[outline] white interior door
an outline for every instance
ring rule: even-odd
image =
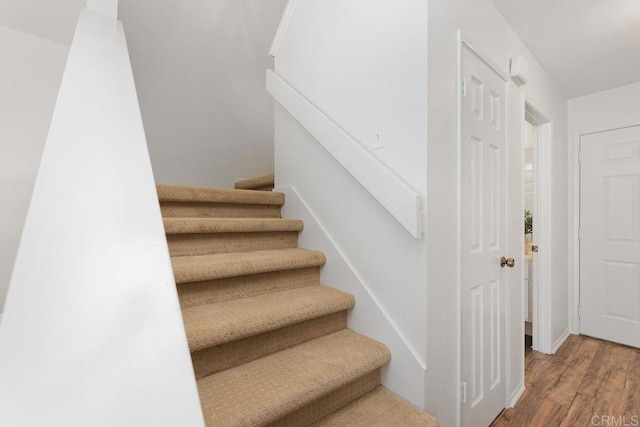
[[[640,160],[640,126],[582,136],[580,147],[580,235],[580,333],[640,348]]]
[[[487,427],[505,406],[506,387],[505,374],[505,272],[500,263],[501,256],[505,256],[506,228],[505,146],[506,142],[505,120],[506,100],[506,82],[477,56],[465,48],[462,52],[462,75],[464,83],[461,117],[461,317],[462,324],[461,361],[461,378],[463,382],[462,425]]]

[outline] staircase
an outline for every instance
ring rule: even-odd
[[[159,185],[157,188],[199,393],[207,426],[437,426],[437,420],[398,397],[380,385],[381,367],[390,362],[390,352],[384,345],[347,329],[347,311],[355,306],[354,296],[320,284],[320,270],[326,260],[322,252],[298,248],[298,233],[304,228],[301,220],[281,219],[280,210],[285,201],[283,193],[240,189],[223,189]],[[240,186],[265,190],[274,183],[271,174],[270,183],[257,179]]]

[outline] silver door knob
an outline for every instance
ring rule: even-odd
[[[500,260],[500,265],[501,267],[505,267],[505,265],[511,268],[513,268],[515,265],[515,260],[512,258],[507,258],[503,256]]]

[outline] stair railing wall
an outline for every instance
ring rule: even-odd
[[[399,171],[377,158],[365,142],[357,139],[311,99],[301,92],[294,82],[279,74],[277,65],[274,70],[267,70],[267,89],[277,102],[281,105],[306,128],[327,151],[398,221],[416,238],[422,238],[423,226],[422,195],[400,175]],[[304,4],[299,0],[289,0],[269,52],[276,60],[298,9]],[[384,124],[379,124],[378,133],[384,134]],[[326,62],[334,60],[327,57]]]
[[[410,2],[350,0],[326,0],[322,2],[289,0],[270,51],[274,59],[274,69],[266,72],[266,87],[275,100],[275,189],[287,193],[284,216],[305,219],[305,229],[299,237],[307,247],[320,249],[332,259],[322,270],[321,281],[356,296],[358,301],[349,318],[348,327],[385,343],[392,352],[392,361],[383,374],[383,385],[422,408],[425,402],[427,331],[427,240],[422,236],[426,222],[422,203],[426,199],[427,131],[427,18],[426,2]]]
[[[122,23],[108,16],[82,9],[67,62],[24,229],[0,328],[0,426],[62,425],[67,426],[204,426],[165,236]]]

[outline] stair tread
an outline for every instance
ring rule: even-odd
[[[269,186],[273,186],[275,179],[274,173],[269,173],[271,174],[267,174],[251,178],[237,181],[235,184],[235,189],[250,189],[264,187]]]
[[[422,427],[438,427],[438,422],[434,417],[402,399],[382,386],[380,386],[341,409],[313,424],[312,427],[336,427],[340,426],[385,427],[391,426]]]
[[[160,202],[188,202],[211,203],[253,204],[278,205],[283,205],[285,200],[284,194],[277,192],[270,192],[254,190],[246,190],[190,186],[170,185],[156,185]]]
[[[163,218],[166,234],[193,234],[216,233],[234,233],[292,231],[301,231],[303,228],[303,221],[294,219],[268,218]]]
[[[299,408],[389,362],[391,353],[383,344],[346,329],[198,380],[197,382],[207,425],[241,426],[264,425],[277,419]]]
[[[182,311],[190,349],[192,352],[255,335],[352,308],[355,304],[354,296],[326,286],[310,286],[301,288],[271,293],[258,296],[189,308]]]
[[[326,258],[322,252],[299,248],[230,253],[223,253],[207,255],[172,257],[172,264],[176,283],[194,282],[229,277],[316,266],[324,265]]]

